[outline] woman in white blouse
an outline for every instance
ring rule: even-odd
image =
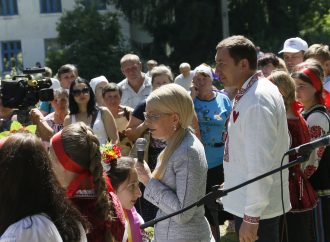
[[[0,140],[0,242],[14,242],[29,241],[38,242],[87,241],[85,231],[83,225],[86,229],[86,223],[77,210],[73,208],[69,202],[65,197],[63,191],[60,187],[51,169],[48,155],[39,138],[29,133],[16,133],[16,134]]]
[[[96,107],[95,96],[87,80],[81,78],[77,78],[76,80],[71,83],[69,94],[69,106],[70,114],[65,117],[64,122],[64,126],[74,123],[79,122],[83,122],[87,125],[92,128],[94,133],[97,137],[100,143],[100,144],[104,144],[108,141],[111,140],[112,143],[118,143],[119,139],[117,130],[114,118],[110,111],[106,108],[102,107]]]

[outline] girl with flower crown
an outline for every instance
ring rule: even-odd
[[[67,126],[62,130],[53,136],[51,140],[50,153],[53,169],[61,185],[65,188],[67,196],[72,202],[87,219],[91,223],[92,227],[87,235],[88,242],[103,242],[124,241],[125,222],[123,210],[117,197],[114,193],[110,182],[103,170],[101,160],[100,144],[97,137],[89,127],[82,122],[78,122]]]
[[[119,199],[124,210],[126,220],[128,224],[128,235],[127,242],[142,242],[142,237],[143,231],[141,231],[140,226],[143,222],[142,218],[137,212],[134,206],[138,198],[142,195],[141,191],[139,187],[139,182],[137,172],[135,168],[135,162],[133,158],[129,157],[123,157],[111,160],[108,164],[105,165],[107,172],[107,174],[110,179],[115,192]]]

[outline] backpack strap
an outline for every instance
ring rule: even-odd
[[[125,118],[129,121],[130,117],[130,113],[125,106],[124,109],[123,108]]]
[[[90,126],[93,130],[93,128],[94,124],[96,120],[98,113],[100,109],[99,108],[95,108],[97,109],[93,110],[92,114],[92,118]]]

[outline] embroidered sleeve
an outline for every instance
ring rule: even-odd
[[[311,138],[311,142],[312,141],[319,138],[323,136],[328,132],[329,128],[329,124],[327,119],[325,115],[321,113],[317,112],[315,112],[308,117],[307,121]],[[311,153],[309,160],[302,165],[302,170],[303,168],[304,173],[307,177],[308,178],[315,172],[323,155],[325,147],[321,147],[316,149]]]
[[[249,216],[245,214],[244,215],[243,221],[250,224],[259,224],[260,217],[255,217]]]

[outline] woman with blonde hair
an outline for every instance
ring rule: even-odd
[[[109,181],[103,171],[101,161],[100,144],[96,136],[91,129],[82,122],[78,122],[64,127],[61,131],[54,135],[51,140],[50,152],[53,169],[61,185],[65,188],[67,196],[92,225],[91,229],[87,235],[88,241],[93,242],[103,242],[122,241],[124,233],[124,217],[122,209]]]
[[[169,84],[161,87],[151,93],[146,102],[145,122],[150,131],[152,137],[166,141],[166,147],[160,154],[157,161],[157,165],[152,174],[146,163],[141,163],[137,164],[139,179],[146,187],[144,193],[144,198],[151,202],[159,208],[156,218],[169,214],[185,207],[196,201],[205,195],[207,170],[207,163],[203,146],[199,140],[193,133],[190,128],[194,113],[194,109],[192,99],[185,89],[176,84]],[[204,208],[200,206],[191,209],[183,213],[157,223],[155,226],[155,241],[211,241],[211,234],[210,227],[204,215]]]
[[[282,241],[299,242],[308,242],[315,241],[314,235],[313,218],[313,209],[316,205],[318,199],[316,194],[305,174],[304,166],[301,163],[289,168],[289,185],[290,199],[292,210],[286,214],[287,226],[287,232],[284,228],[283,216],[281,220],[282,224],[281,227],[280,225]],[[274,71],[268,78],[277,86],[283,98],[285,104],[290,141],[290,149],[306,143],[310,141],[310,136],[307,124],[300,112],[302,108],[302,104],[296,101],[294,81],[286,71]],[[289,155],[289,162],[296,160],[298,156],[296,155]]]
[[[148,165],[152,172],[155,169],[158,155],[159,155],[166,145],[164,141],[154,138],[150,134],[147,127],[143,113],[144,114],[146,107],[146,101],[144,100],[136,106],[127,125],[127,127],[124,133],[134,143],[136,139],[140,137],[145,137],[148,142],[146,149],[144,158]],[[163,65],[160,65],[153,68],[150,74],[151,76],[152,89],[155,90],[162,86],[173,82],[173,76],[171,70],[167,67]],[[143,197],[139,198],[136,206],[137,210],[141,215],[146,222],[155,218],[158,208],[143,198]],[[131,154],[131,156],[134,156],[134,152],[136,152],[133,147]],[[141,186],[142,193],[145,187]]]

